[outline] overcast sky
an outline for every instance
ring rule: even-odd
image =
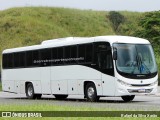
[[[84,9],[101,10],[109,11],[112,10],[118,10],[125,11],[123,10],[134,11],[141,11],[139,12],[151,11],[160,10],[160,0],[0,0],[0,10],[2,10],[14,7],[32,6],[45,6],[62,7],[73,8]]]

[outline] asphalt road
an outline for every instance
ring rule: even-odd
[[[132,102],[126,103],[119,97],[108,97],[100,98],[100,101],[98,102],[90,103],[92,102],[87,102],[86,99],[82,98],[84,97],[79,95],[74,95],[70,96],[65,100],[57,100],[53,97],[55,96],[47,95],[43,95],[41,99],[37,100],[31,100],[26,98],[25,94],[17,94],[2,92],[0,92],[0,105],[3,104],[8,104],[6,105],[13,104],[23,105],[30,104],[44,104],[65,105],[72,106],[77,107],[75,106],[84,107],[103,108],[108,108],[118,110],[136,110],[149,111],[153,110],[158,111],[160,110],[160,96],[159,94],[150,96],[136,96],[134,100]]]

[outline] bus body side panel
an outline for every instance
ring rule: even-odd
[[[84,82],[87,81],[91,81],[95,83],[97,89],[97,93],[100,95],[102,95],[102,87],[103,86],[98,86],[99,83],[101,85],[101,73],[98,71],[91,68],[80,65],[71,65],[69,66],[56,66],[51,68],[51,75],[52,89],[52,93],[55,94],[79,94],[83,95],[84,93]],[[60,92],[61,91],[63,92]]]
[[[40,74],[40,69],[38,68],[24,68],[22,69],[13,69],[3,70],[3,76],[2,81],[3,91],[13,92],[18,93],[25,93],[25,83],[27,82],[31,82],[33,84],[34,88],[34,92],[37,93],[41,93],[41,89]]]
[[[12,72],[10,71],[12,70],[2,70],[2,89],[3,91],[12,92],[16,92],[15,87],[15,79],[14,81],[13,77],[10,76],[12,75],[13,76]]]
[[[51,94],[51,85],[50,81],[51,83],[50,78],[50,74],[51,70],[50,72],[51,67],[50,66],[48,67],[41,67],[39,68],[41,72],[40,73],[41,79],[40,77],[41,81],[42,93],[43,94]]]
[[[115,77],[108,75],[102,73],[102,81],[103,91],[103,95],[106,96],[114,96],[115,94],[115,86],[114,88],[115,84]]]

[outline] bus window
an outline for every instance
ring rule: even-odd
[[[8,68],[8,54],[3,54],[3,68]]]
[[[78,63],[84,63],[85,61],[85,45],[78,45],[78,58],[84,58],[80,60],[78,60]]]
[[[34,50],[33,52],[32,50],[33,60],[33,66],[39,66],[40,64],[40,59],[39,50]]]
[[[92,62],[93,50],[93,45],[91,44],[87,44],[86,47],[86,62]]]
[[[51,49],[42,49],[41,51],[40,49],[40,54],[41,66],[50,66],[51,64],[50,59],[51,61]]]
[[[8,60],[7,61],[7,67],[9,68],[13,68],[13,54],[11,53],[7,55]]]
[[[25,52],[20,52],[19,55],[19,67],[24,67],[25,65]]]
[[[58,47],[58,52],[57,61],[58,59],[57,63],[58,65],[63,64],[63,47],[59,48]]]
[[[19,67],[19,53],[14,53],[14,67]]]
[[[113,77],[114,73],[113,62],[112,57],[111,48],[109,43],[103,42],[98,42],[94,44],[94,51],[95,49],[94,54],[95,58],[94,56],[94,62],[98,68],[99,69],[104,73],[110,75],[112,75]]]
[[[26,67],[31,67],[33,64],[32,55],[32,51],[27,51],[26,54]]]
[[[99,68],[104,69],[112,69],[113,67],[112,60],[112,56],[110,52],[100,52],[102,53],[98,53],[98,62]]]
[[[56,65],[57,63],[57,57],[58,53],[57,52],[57,48],[52,48],[52,62],[51,60],[52,65]]]
[[[71,62],[70,57],[70,51],[71,53],[70,48],[72,47],[68,46],[66,47],[64,47],[64,63],[66,64],[70,64],[70,60]]]
[[[77,57],[77,46],[71,46],[71,58],[78,58]],[[71,63],[76,64],[78,62],[76,61],[78,60],[74,59],[71,61]]]

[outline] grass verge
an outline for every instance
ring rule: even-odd
[[[58,105],[42,104],[37,104],[23,105],[19,105],[16,104],[12,105],[0,105],[0,110],[3,111],[73,111],[73,115],[74,113],[74,111],[107,111],[105,112],[110,111],[118,111],[116,110],[105,108],[101,109],[103,108],[84,107],[86,106],[80,107],[82,106],[74,106],[62,105]],[[81,119],[85,120],[96,119],[108,120],[113,119],[113,120],[115,119],[122,120],[126,120],[124,119],[129,120],[127,119],[132,120],[144,120],[148,119],[144,117],[137,118],[133,118],[127,117],[128,118],[114,117],[43,117],[41,118],[23,118],[24,119],[29,119],[36,120],[41,119],[45,120],[56,119],[79,119],[77,120]],[[159,118],[149,118],[151,120],[159,120]],[[10,118],[14,120],[21,119],[23,119],[21,118],[20,118],[14,117],[16,118]],[[6,119],[4,118],[0,118],[2,120]]]

